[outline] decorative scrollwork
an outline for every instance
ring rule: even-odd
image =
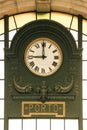
[[[14,85],[16,90],[21,93],[31,93],[32,92],[32,88],[30,84],[29,85],[21,86],[18,84],[17,83],[14,77],[13,82]]]
[[[72,78],[70,83],[66,86],[65,86],[58,84],[54,86],[56,87],[53,87],[49,90],[50,89],[45,86],[47,85],[43,85],[35,90],[33,91],[37,91],[34,93],[42,93],[42,91],[43,89],[45,94],[45,92],[48,93],[52,93],[50,92],[55,93],[65,93],[69,92],[72,88],[73,84],[73,78]],[[28,93],[32,91],[33,89],[30,84],[24,85],[26,86],[20,86],[16,81],[14,77],[13,82],[14,85],[16,90],[21,93]],[[44,84],[44,83],[43,82],[43,84]]]
[[[60,94],[64,94],[70,92],[73,86],[73,78],[72,76],[71,80],[67,86],[65,86],[61,84],[62,85],[59,84],[55,85],[55,86],[50,88],[47,86],[45,81],[42,81],[42,85],[41,86],[34,89],[30,84],[24,85],[26,86],[20,86],[16,81],[14,77],[13,82],[13,83],[15,87],[16,90],[20,93],[26,93],[33,94],[33,96],[36,95],[34,96],[39,95],[39,100],[42,100],[40,101],[45,102],[48,98],[49,95],[55,95],[55,93],[57,97],[57,93],[59,95]]]
[[[66,86],[61,85],[57,84],[54,89],[55,92],[58,93],[65,93],[69,92],[72,88],[73,84],[73,78],[72,76],[71,82]]]

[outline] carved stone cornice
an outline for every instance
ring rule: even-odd
[[[36,11],[39,12],[50,12],[50,7],[51,9],[50,5],[51,7],[51,0],[36,0]]]

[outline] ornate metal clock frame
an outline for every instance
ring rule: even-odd
[[[82,48],[77,48],[75,41],[72,35],[71,34],[65,27],[58,23],[50,20],[36,20],[38,21],[33,21],[25,25],[17,32],[12,41],[11,46],[10,48],[5,48],[5,65],[6,63],[5,70],[5,94],[6,98],[5,107],[5,121],[6,121],[10,118],[72,118],[77,119],[81,118],[81,110],[79,109],[81,106],[81,70],[82,69],[81,62],[81,56]],[[52,60],[49,59],[51,58]]]

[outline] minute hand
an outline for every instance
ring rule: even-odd
[[[44,61],[45,55],[45,50],[46,44],[43,40],[42,47],[42,57]]]

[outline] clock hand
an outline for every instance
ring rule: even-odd
[[[46,44],[43,40],[42,47],[42,57],[44,61],[45,55],[45,48]]]
[[[28,59],[37,58],[43,58],[43,56],[36,56],[30,55],[29,54]],[[44,58],[47,58],[47,56],[44,56]]]

